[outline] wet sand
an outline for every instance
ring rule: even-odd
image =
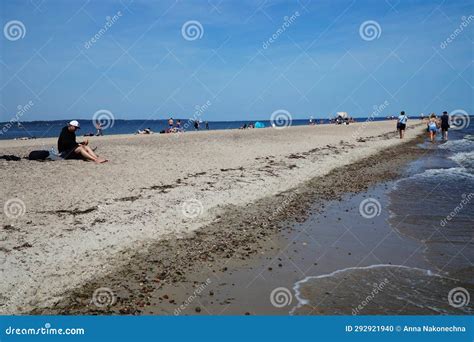
[[[384,255],[367,254],[367,246],[362,245],[347,233],[348,240],[337,237],[344,234],[345,227],[340,224],[344,213],[347,224],[360,222],[360,215],[355,204],[360,199],[349,200],[348,193],[363,193],[376,184],[398,177],[407,163],[428,152],[416,147],[419,140],[414,140],[388,149],[352,164],[336,168],[324,176],[311,179],[297,187],[274,196],[268,196],[245,206],[227,206],[221,215],[214,221],[185,238],[173,238],[158,242],[134,255],[126,265],[104,277],[98,277],[84,286],[67,293],[66,299],[47,309],[35,309],[33,313],[54,314],[288,314],[297,303],[295,298],[287,305],[280,307],[270,304],[271,291],[278,287],[291,288],[294,283],[309,274],[319,273],[324,274],[346,267],[348,263],[363,265],[379,264],[382,259],[387,263],[400,264],[409,252],[417,249],[416,242],[404,241],[407,250],[400,249],[400,236],[391,235],[380,249]],[[301,226],[309,216],[317,216],[332,208],[334,215],[324,222],[321,240],[314,242],[309,235],[303,236]],[[370,225],[358,223],[361,230],[359,240],[375,244],[388,232],[378,231],[374,222]],[[94,299],[94,292],[104,288],[110,290],[103,298],[106,305],[99,307]],[[329,245],[332,249],[325,260],[321,259],[321,246]],[[328,244],[335,237],[341,245]],[[349,302],[345,309],[350,311],[353,307]],[[303,264],[312,266],[301,270]],[[302,263],[299,259],[308,259]]]

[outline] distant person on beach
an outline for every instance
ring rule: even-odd
[[[102,125],[98,120],[95,125],[97,130],[95,135],[98,136],[103,136],[103,129]]]
[[[403,110],[398,117],[397,125],[397,129],[399,132],[400,139],[403,139],[406,126],[408,118]]]
[[[154,132],[150,129],[152,128],[146,128],[143,130],[138,130],[136,134],[151,134]]]
[[[199,130],[199,122],[200,121],[196,120],[194,122],[194,128],[195,130]]]
[[[434,143],[438,127],[438,124],[436,116],[434,113],[432,113],[429,118],[429,120],[427,126],[427,130],[429,134],[431,143]]]
[[[442,139],[445,141],[449,140],[448,139],[448,130],[450,127],[450,119],[449,114],[445,111],[444,111],[440,119],[441,123]]]
[[[208,130],[211,128],[209,128],[209,124],[207,120],[205,123],[205,127],[207,131]]]
[[[78,120],[71,120],[62,130],[59,137],[58,142],[58,150],[62,158],[67,159],[75,159],[93,161],[97,163],[102,163],[107,162],[107,160],[99,157],[94,152],[88,145],[88,139],[81,143],[76,142],[76,132],[80,127]]]
[[[169,129],[172,129],[174,125],[174,121],[172,117],[171,116],[168,120],[168,123]]]

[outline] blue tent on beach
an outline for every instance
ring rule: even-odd
[[[265,126],[262,122],[256,121],[254,127],[257,128],[265,128]]]

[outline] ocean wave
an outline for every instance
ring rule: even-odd
[[[463,139],[457,140],[450,140],[445,143],[439,145],[439,148],[449,150],[455,152],[472,151],[474,148],[474,141],[470,138],[466,139],[466,137],[470,137],[470,135],[466,135]]]
[[[470,134],[466,134],[463,138],[464,139],[474,141],[474,135]]]
[[[407,266],[403,265],[381,264],[376,264],[368,266],[360,267],[351,267],[340,269],[330,273],[316,276],[309,276],[295,283],[293,287],[294,293],[297,300],[297,304],[290,312],[291,316],[297,310],[303,306],[309,304],[310,300],[303,297],[301,293],[301,288],[304,284],[314,280],[325,278],[333,277],[341,273],[381,268],[396,268],[416,271],[424,274],[428,276],[438,277],[442,277],[442,276],[430,270]]]
[[[454,155],[448,158],[452,160],[465,168],[474,169],[474,151],[469,151],[471,152],[461,152],[457,153]]]
[[[413,177],[424,178],[435,178],[442,177],[453,178],[462,177],[470,179],[474,179],[474,175],[473,174],[469,172],[469,170],[464,167],[453,167],[455,168],[437,169],[430,169],[426,170],[422,173],[414,175]]]

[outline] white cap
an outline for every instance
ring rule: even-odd
[[[77,120],[73,120],[68,123],[70,124],[68,125],[73,126],[77,128],[80,128],[80,125],[78,121]]]

